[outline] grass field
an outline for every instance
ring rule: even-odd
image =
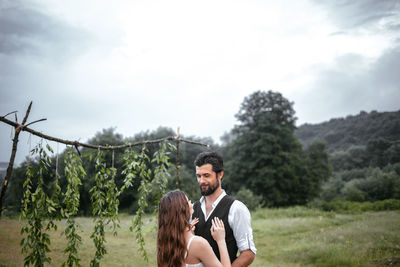
[[[284,209],[260,209],[252,213],[254,236],[257,249],[256,259],[251,266],[257,267],[266,266],[400,266],[400,211],[382,212],[368,212],[360,214],[339,214],[310,209],[303,207],[293,207]],[[144,262],[138,251],[134,235],[129,229],[131,222],[131,216],[120,215],[121,225],[117,237],[108,232],[106,245],[108,252],[102,262],[102,266],[156,266],[156,224],[152,217],[146,217],[145,224],[145,236],[149,258],[149,262]],[[1,218],[0,223],[0,266],[23,266],[23,257],[19,243],[21,239],[20,231],[22,223],[16,219]],[[76,218],[82,229],[80,234],[84,240],[80,253],[82,266],[88,266],[94,254],[94,246],[90,236],[93,225],[92,218]],[[51,253],[52,263],[48,266],[61,266],[65,256],[62,252],[66,244],[65,237],[60,235],[64,226],[64,222],[59,222],[58,232],[51,232]]]

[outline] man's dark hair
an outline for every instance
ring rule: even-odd
[[[215,152],[203,152],[199,154],[198,154],[194,162],[195,168],[196,166],[198,167],[202,166],[206,164],[211,164],[212,166],[212,170],[217,173],[223,171],[223,159],[220,155]]]

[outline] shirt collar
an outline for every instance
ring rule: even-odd
[[[214,209],[217,204],[218,206],[218,204],[225,195],[227,195],[224,189],[222,189],[222,192],[220,196],[216,199],[212,205],[212,206]],[[204,203],[205,205],[205,196],[202,196],[200,199],[200,203],[202,204]]]

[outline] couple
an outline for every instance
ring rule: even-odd
[[[185,266],[189,267],[216,266],[248,266],[254,259],[256,251],[252,233],[250,212],[243,203],[227,195],[220,185],[224,173],[222,157],[214,152],[203,152],[198,155],[195,162],[197,180],[203,197],[193,205],[184,193],[178,190],[172,191],[164,195],[160,201],[159,205],[157,246],[158,250],[157,262],[159,267],[180,267]],[[239,249],[240,255],[236,256]]]

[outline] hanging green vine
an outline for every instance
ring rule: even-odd
[[[61,212],[63,217],[67,218],[67,225],[63,233],[65,235],[67,242],[67,246],[64,250],[64,253],[68,255],[66,260],[61,266],[80,266],[80,259],[78,251],[79,247],[82,243],[82,238],[78,233],[79,227],[74,218],[78,213],[80,198],[79,188],[82,184],[81,180],[87,175],[82,165],[82,162],[79,156],[75,154],[72,147],[66,149],[65,166],[65,176],[67,180],[67,188],[64,196],[63,203],[65,207]]]
[[[56,230],[57,227],[53,220],[58,219],[57,210],[59,208],[58,197],[60,190],[57,179],[54,184],[53,196],[51,198],[44,192],[44,177],[47,175],[53,177],[50,172],[51,160],[47,152],[42,146],[42,141],[31,151],[31,155],[39,154],[38,164],[34,167],[30,162],[27,169],[27,177],[23,185],[24,190],[22,204],[21,218],[27,220],[21,230],[21,234],[25,235],[20,242],[23,254],[28,254],[24,259],[24,266],[28,266],[31,264],[35,266],[44,266],[45,263],[50,263],[52,259],[46,255],[50,250],[50,238],[47,231],[52,229]],[[46,145],[47,150],[52,153],[53,152],[50,146]]]
[[[139,161],[137,167],[137,176],[140,180],[140,185],[138,189],[139,195],[138,203],[139,207],[133,220],[133,224],[130,228],[130,230],[135,232],[136,236],[136,240],[139,245],[139,251],[141,251],[143,258],[148,261],[147,253],[145,249],[145,243],[143,234],[142,229],[143,231],[143,223],[142,218],[144,214],[144,210],[148,205],[147,201],[147,197],[150,192],[150,183],[149,183],[151,176],[151,169],[148,168],[148,164],[150,163],[150,159],[147,155],[148,150],[144,145],[139,156]]]
[[[113,233],[116,234],[116,230],[119,225],[118,214],[118,207],[119,203],[118,196],[118,190],[115,184],[115,180],[116,168],[106,168],[106,165],[103,161],[103,153],[99,150],[95,159],[96,170],[95,181],[95,185],[90,190],[92,205],[92,213],[94,217],[95,226],[91,238],[92,238],[96,248],[96,252],[94,257],[90,263],[90,266],[99,266],[101,260],[107,252],[105,245],[105,228],[110,222],[112,223]]]
[[[126,189],[132,186],[135,179],[140,179],[140,185],[138,189],[139,195],[138,203],[139,207],[133,220],[130,230],[135,232],[137,241],[139,245],[139,251],[141,251],[143,258],[148,262],[148,257],[145,248],[145,243],[143,233],[143,217],[145,208],[149,205],[148,198],[155,186],[160,189],[156,193],[156,197],[155,202],[158,202],[162,195],[164,194],[167,182],[169,161],[169,151],[175,148],[167,142],[162,142],[160,145],[160,149],[154,153],[152,161],[148,156],[148,150],[144,145],[140,153],[135,152],[133,149],[127,149],[124,154],[125,168],[121,173],[125,175],[124,184],[121,189],[121,193]],[[157,164],[154,170],[154,176],[152,176],[152,172],[149,167],[150,163]]]
[[[160,145],[160,149],[154,153],[153,157],[152,162],[157,164],[154,170],[154,177],[152,181],[153,188],[159,189],[155,197],[154,204],[156,208],[155,212],[158,213],[158,204],[161,198],[165,193],[169,175],[168,169],[172,163],[169,162],[170,156],[171,151],[175,150],[177,148],[169,142],[161,142]]]

